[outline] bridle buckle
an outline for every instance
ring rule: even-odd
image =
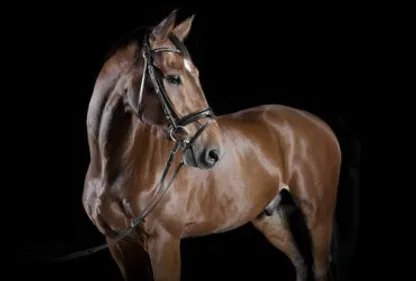
[[[183,126],[174,126],[176,127],[171,126],[169,130],[169,135],[172,141],[176,143],[184,144],[188,144],[189,142],[189,131]]]

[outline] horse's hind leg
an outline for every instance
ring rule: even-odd
[[[270,216],[262,215],[252,222],[255,228],[261,231],[264,235],[274,246],[280,250],[290,259],[294,266],[296,271],[296,281],[306,281],[308,276],[308,269],[303,257],[297,247],[293,236],[291,233],[285,209],[280,208]]]
[[[143,248],[143,247],[134,241],[124,240],[118,243],[118,244],[110,246],[109,249],[112,256],[119,268],[123,277],[127,281],[133,280],[148,281],[153,281],[152,270],[150,266],[150,261],[148,255]],[[111,239],[107,239],[108,243]]]
[[[329,259],[331,247],[331,243],[332,227],[333,222],[332,220],[332,216],[333,215],[324,216],[326,219],[314,219],[314,223],[308,223],[308,226],[311,238],[312,245],[313,263],[313,268],[315,279],[317,281],[327,281],[328,277],[330,260]],[[306,215],[307,221],[309,217]]]

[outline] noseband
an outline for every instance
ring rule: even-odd
[[[180,117],[175,110],[174,107],[163,86],[163,72],[154,65],[153,56],[155,54],[163,52],[169,52],[182,55],[184,59],[186,58],[190,58],[189,52],[183,43],[172,33],[169,34],[169,38],[173,43],[177,49],[163,47],[163,48],[150,49],[148,33],[146,33],[143,42],[142,54],[144,61],[144,65],[138,101],[138,115],[140,119],[142,113],[140,109],[142,100],[146,77],[148,74],[162,107],[166,119],[168,123],[168,135],[173,142],[178,143],[184,149],[191,147],[194,141],[199,137],[212,121],[216,117],[211,107],[208,107],[202,110]],[[186,126],[203,118],[208,118],[204,124],[200,126],[192,138],[189,137],[189,132],[186,128]]]

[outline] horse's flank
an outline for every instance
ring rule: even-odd
[[[340,152],[338,143],[331,130],[326,124],[311,114],[292,108],[280,105],[267,105],[252,108],[235,113],[218,117],[217,121],[221,129],[225,151],[224,156],[218,164],[210,172],[196,171],[189,172],[187,176],[193,184],[190,188],[187,203],[188,220],[185,235],[199,235],[232,229],[252,220],[263,211],[266,206],[278,193],[282,187],[289,186],[296,200],[301,201],[305,200],[309,202],[311,198],[306,198],[305,192],[309,195],[316,194],[312,208],[322,207],[320,211],[330,211],[332,207],[327,204],[320,204],[322,193],[330,191],[324,189],[327,184],[337,182],[337,176],[339,172],[339,162],[333,161],[334,157],[340,160]],[[298,181],[310,180],[305,178],[304,174],[317,176],[307,190],[301,190]],[[327,179],[328,183],[321,183],[316,166],[335,176]],[[274,150],[269,150],[272,144]],[[212,211],[206,213],[207,208]]]

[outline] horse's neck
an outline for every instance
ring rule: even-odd
[[[167,162],[172,143],[171,143],[166,139],[164,131],[162,129],[155,126],[151,126],[146,124],[141,124],[137,129],[134,136],[134,145],[128,153],[133,173],[136,180],[136,185],[142,186],[144,185],[148,187],[155,185],[159,179]]]
[[[162,172],[169,154],[168,142],[163,137],[162,129],[142,123],[133,116],[126,118],[115,118],[112,120],[113,124],[109,125],[109,131],[105,133],[105,137],[100,138],[99,145],[99,150],[101,165],[101,173],[100,177],[107,187],[111,189],[115,192],[129,192],[133,189],[149,189],[156,185],[158,178]]]

